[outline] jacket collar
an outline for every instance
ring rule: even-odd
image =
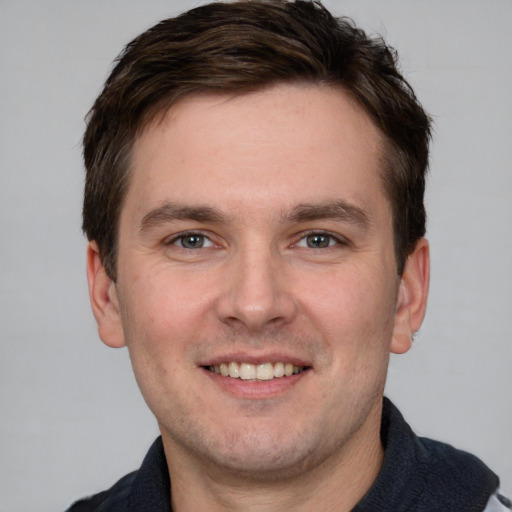
[[[449,511],[482,512],[490,496],[499,485],[498,477],[474,456],[445,444],[416,436],[397,409],[388,399],[384,397],[381,431],[381,438],[385,451],[383,466],[374,484],[352,512],[403,512],[407,511],[424,512]],[[162,440],[158,438],[148,452],[139,471],[134,474],[129,485],[120,490],[119,511],[132,510],[158,512],[170,512],[170,480]]]

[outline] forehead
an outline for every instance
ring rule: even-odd
[[[174,105],[163,118],[149,125],[135,143],[132,162],[132,174],[127,199],[135,194],[140,208],[154,206],[161,202],[178,200],[208,204],[218,199],[223,207],[247,205],[251,200],[267,207],[292,207],[299,202],[312,202],[337,199],[338,194],[355,201],[371,201],[368,196],[384,194],[380,177],[381,134],[369,117],[348,95],[339,89],[313,85],[280,85],[252,93],[234,96],[220,95],[191,96]]]

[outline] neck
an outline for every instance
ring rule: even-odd
[[[384,454],[380,439],[381,408],[379,406],[345,446],[321,463],[290,478],[282,479],[278,477],[269,479],[253,478],[196,459],[174,443],[162,432],[171,481],[172,506],[174,512],[187,512],[193,510],[207,510],[213,512],[264,512],[277,510],[299,512],[309,512],[319,510],[327,512],[349,512],[367,492],[375,480],[381,467]]]

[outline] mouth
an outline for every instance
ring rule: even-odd
[[[302,366],[296,366],[291,363],[279,362],[274,363],[250,364],[252,363],[230,361],[204,367],[207,370],[222,376],[234,379],[257,381],[269,381],[275,379],[279,379],[299,374],[308,369],[308,367]]]

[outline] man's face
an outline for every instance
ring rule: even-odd
[[[135,144],[131,181],[121,214],[119,230],[118,281],[108,292],[115,310],[102,337],[109,345],[127,344],[139,387],[160,425],[167,452],[250,474],[292,473],[343,455],[378,431],[381,398],[401,300],[394,256],[391,212],[379,176],[380,136],[370,119],[339,90],[309,86],[282,85],[248,95],[195,97],[174,105],[163,122],[150,126]]]

